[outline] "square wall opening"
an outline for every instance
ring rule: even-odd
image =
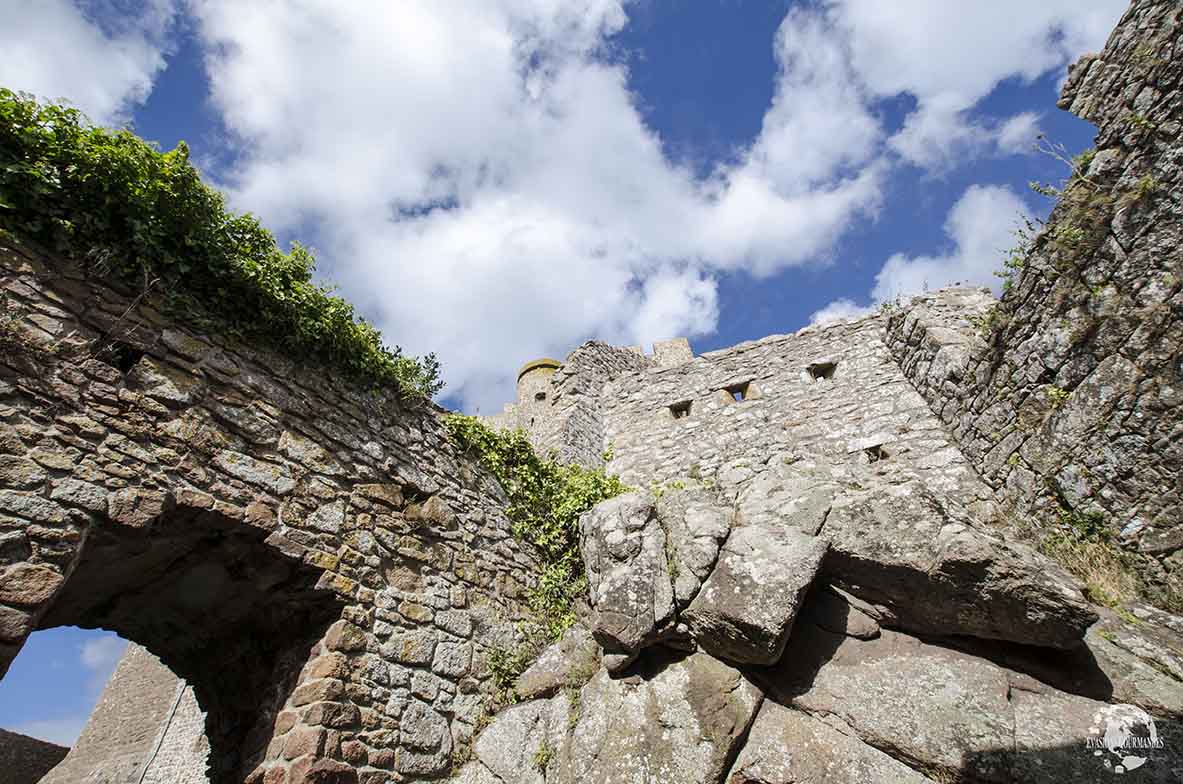
[[[836,370],[837,362],[820,362],[808,365],[807,370],[811,378],[815,381],[832,380]]]
[[[730,385],[723,389],[735,402],[741,402],[747,399],[749,395],[750,385],[749,381],[742,382]]]

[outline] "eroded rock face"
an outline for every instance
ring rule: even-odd
[[[715,656],[736,662],[758,664],[774,664],[780,657],[805,594],[818,571],[827,549],[824,541],[791,528],[757,525],[749,525],[735,529],[722,548],[717,565],[683,616],[698,644]]]
[[[601,672],[582,690],[580,715],[560,769],[560,780],[593,784],[647,784],[654,781],[688,784],[721,780],[728,761],[755,714],[763,693],[738,670],[706,654],[698,653],[680,659],[658,656],[639,662],[641,669],[633,676],[615,680]]]
[[[741,752],[726,779],[726,784],[811,784],[818,781],[827,784],[928,784],[930,779],[855,737],[846,727],[844,732],[800,711],[766,700],[762,706]]]
[[[570,685],[581,686],[596,672],[601,662],[601,654],[599,646],[592,637],[588,629],[580,623],[569,628],[559,641],[548,646],[538,657],[514,682],[514,691],[518,698],[524,700],[550,696],[560,689]]]
[[[679,609],[684,609],[697,594],[703,582],[710,574],[717,559],[720,545],[727,536],[733,524],[734,513],[732,509],[724,505],[711,493],[699,486],[666,489],[657,503],[659,521],[666,534],[676,601]]]
[[[687,784],[721,781],[763,698],[763,692],[736,669],[704,653],[681,657],[655,651],[646,653],[625,678],[613,678],[603,669],[580,690],[577,703],[568,693],[511,707],[497,716],[475,744],[476,759],[461,770],[458,781],[474,784],[496,781],[505,784]]]
[[[835,501],[823,531],[832,548],[825,568],[829,576],[859,598],[890,607],[902,628],[926,634],[960,634],[1056,647],[1075,646],[1098,616],[1084,598],[1077,582],[1055,563],[1031,549],[986,532],[921,486],[902,484],[849,492]]]
[[[866,641],[834,634],[804,622],[798,626],[791,643],[795,658],[782,660],[772,676],[772,693],[778,701],[847,729],[850,734],[914,768],[986,782],[1045,782],[1053,784],[1096,780],[1106,768],[1086,746],[1098,712],[1108,703],[1061,692],[1034,678],[964,651],[927,643],[901,633],[885,630],[878,639]],[[1147,754],[1146,781],[1171,781],[1183,768],[1183,749],[1161,749]],[[1174,735],[1181,728],[1176,720],[1159,719],[1160,731]]]
[[[647,493],[629,493],[600,503],[580,519],[582,553],[589,584],[589,594],[594,612],[592,620],[593,635],[606,652],[605,664],[614,670],[622,669],[644,647],[655,639],[660,629],[674,617],[674,597],[666,554],[665,534],[657,520],[655,507]]]

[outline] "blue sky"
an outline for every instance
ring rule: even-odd
[[[263,3],[244,0],[0,0],[0,84],[74,102],[99,123],[128,125],[167,148],[184,138],[199,165],[239,209],[257,212],[284,242],[297,239],[318,249],[320,273],[407,351],[439,353],[448,383],[446,405],[490,414],[510,399],[516,366],[535,355],[562,356],[587,338],[632,345],[685,334],[699,352],[860,312],[890,298],[959,281],[990,286],[1019,213],[1041,216],[1049,207],[1026,183],[1063,179],[1063,164],[1029,151],[1038,132],[1076,152],[1090,145],[1093,129],[1053,106],[1067,63],[1102,46],[1126,0],[966,0],[808,0],[450,0]],[[0,725],[48,735],[46,720],[76,727],[103,672],[83,648],[100,633],[62,630],[37,634],[0,687]],[[50,693],[34,701],[30,682]]]

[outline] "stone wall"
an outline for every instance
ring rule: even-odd
[[[139,784],[146,781],[187,783],[206,781],[207,753],[204,732],[204,717],[197,706],[192,690],[148,651],[134,643],[129,646],[108,682],[83,731],[65,759],[42,779],[42,784],[68,784],[85,780],[98,770],[110,784]]]
[[[1106,779],[1145,753],[1131,780],[1170,782],[1183,778],[1183,619],[1137,603],[1113,611],[1090,603],[1075,578],[999,526],[1005,512],[1047,502],[1106,510],[1131,541],[1155,551],[1178,518],[1178,436],[1179,310],[1176,98],[1179,4],[1141,0],[1124,19],[1105,53],[1073,71],[1065,100],[1102,126],[1097,155],[1067,193],[1045,233],[999,308],[982,291],[941,291],[860,321],[780,335],[693,358],[685,342],[662,343],[656,359],[593,342],[576,351],[544,387],[527,386],[535,443],[569,461],[606,466],[637,489],[594,508],[580,519],[581,554],[590,592],[577,624],[515,681],[518,703],[490,718],[483,711],[491,649],[514,644],[512,622],[539,563],[510,538],[499,487],[444,439],[435,409],[361,391],[266,352],[174,323],[155,300],[96,281],[48,253],[8,249],[2,257],[8,311],[0,369],[0,665],[8,661],[30,629],[68,623],[110,627],[142,643],[191,684],[199,705],[153,735],[172,750],[204,708],[214,781],[276,784],[452,780],[460,784],[580,784],[858,782],[1070,782]],[[1111,711],[1157,723],[1163,749],[1102,749],[1088,745]],[[1143,522],[1116,513],[1128,501]]]
[[[8,784],[37,784],[45,774],[65,756],[68,750],[64,747],[20,734],[0,729],[0,769],[3,773],[0,778]]]
[[[708,479],[736,486],[765,470],[771,459],[828,459],[869,464],[869,450],[878,450],[886,457],[879,467],[907,472],[971,509],[988,501],[991,495],[891,355],[883,340],[883,317],[874,317],[851,323],[806,328],[793,335],[776,335],[706,354],[686,364],[619,375],[608,385],[604,397],[605,438],[614,455],[608,468],[628,483],[644,487],[674,481]],[[679,406],[689,408],[684,416],[675,414]]]
[[[968,456],[1013,512],[1054,518],[1059,509],[1099,513],[1128,546],[1152,557],[1143,562],[1148,578],[1163,590],[1166,600],[1183,606],[1183,583],[1175,577],[1174,598],[1165,576],[1183,564],[1183,415],[1183,177],[1183,98],[1179,52],[1183,10],[1174,2],[1136,2],[1128,11],[1101,54],[1082,59],[1071,71],[1059,105],[1097,125],[1096,151],[1074,176],[998,307],[988,312],[976,298],[966,312],[964,298],[928,297],[888,320],[888,341],[919,390],[925,393]]]
[[[450,445],[433,406],[403,403],[393,391],[364,391],[333,376],[178,318],[162,292],[122,289],[48,252],[12,244],[0,250],[0,286],[5,292],[0,361],[0,674],[32,630],[70,624],[111,629],[143,645],[190,684],[206,717],[213,782],[412,782],[446,773],[479,721],[491,683],[486,661],[493,647],[511,645],[537,561],[513,539],[496,482]]]
[[[639,350],[613,347],[599,341],[591,341],[573,351],[552,379],[551,408],[549,418],[553,423],[545,437],[536,442],[536,446],[542,453],[553,453],[559,461],[593,467],[602,466],[604,449],[603,416],[604,385],[612,378],[653,365],[653,361],[644,356]]]

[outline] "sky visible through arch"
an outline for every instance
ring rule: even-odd
[[[1043,216],[1051,205],[1026,187],[1031,180],[1058,182],[1069,173],[1061,162],[1030,151],[1038,133],[1076,153],[1090,145],[1093,129],[1054,106],[1069,61],[1102,47],[1127,0],[893,0],[448,0],[267,3],[245,0],[0,0],[0,85],[72,102],[99,123],[129,126],[168,149],[184,138],[196,162],[238,209],[254,212],[285,242],[297,239],[318,251],[319,273],[409,353],[437,352],[448,384],[442,403],[471,412],[493,413],[511,399],[515,368],[533,356],[562,356],[588,338],[633,345],[685,334],[697,353],[873,308],[883,301],[956,282],[997,287],[995,276],[1020,215]],[[84,718],[118,645],[98,632],[62,630],[37,633],[0,686],[0,725],[67,743]]]

